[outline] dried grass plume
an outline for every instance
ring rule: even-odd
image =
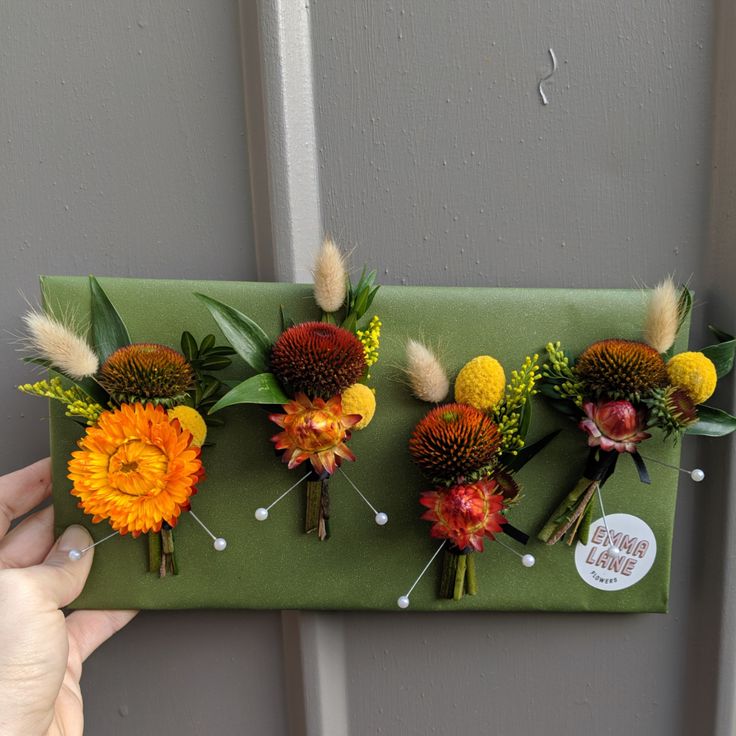
[[[649,301],[644,331],[644,341],[660,353],[666,352],[674,343],[678,329],[680,317],[678,307],[679,296],[672,278],[668,277],[653,289]]]
[[[29,350],[37,357],[47,360],[62,373],[75,380],[80,380],[95,374],[99,366],[98,358],[86,340],[71,329],[55,319],[37,311],[33,310],[26,313],[23,318],[28,333],[25,341]]]
[[[331,313],[338,311],[345,301],[347,273],[344,257],[339,248],[330,237],[326,237],[323,242],[316,258],[313,271],[314,285],[314,296],[317,303],[324,312]]]
[[[435,354],[423,344],[413,339],[408,339],[406,347],[406,365],[404,369],[413,393],[416,397],[424,401],[435,403],[443,401],[448,394],[450,386],[449,381],[444,369]]]

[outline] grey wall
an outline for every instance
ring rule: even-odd
[[[690,282],[698,294],[696,340],[709,317],[733,324],[733,310],[724,309],[736,270],[732,246],[708,241],[711,169],[711,96],[714,8],[704,1],[539,3],[516,0],[456,4],[411,0],[363,3],[312,0],[312,23],[322,208],[325,227],[355,249],[354,260],[381,265],[383,281],[395,283],[593,287],[653,284],[669,271]],[[671,613],[667,616],[614,616],[486,614],[447,618],[399,612],[382,617],[351,613],[341,617],[345,646],[335,670],[348,672],[348,719],[351,734],[499,733],[511,736],[626,733],[642,735],[731,733],[732,720],[722,717],[731,702],[733,660],[725,649],[719,674],[718,648],[732,636],[719,618],[725,587],[720,566],[727,529],[706,530],[727,508],[729,439],[707,454],[688,440],[684,463],[707,465],[711,477],[707,491],[682,482],[673,564]],[[561,66],[546,88],[551,104],[543,107],[535,85],[548,72],[551,45]],[[723,175],[720,222],[733,212],[733,179]],[[716,694],[721,693],[721,720],[716,725]],[[723,125],[723,139],[733,138],[733,126]]]
[[[283,279],[303,276],[320,222],[354,252],[353,261],[381,265],[383,283],[555,286],[627,286],[672,272],[691,280],[699,299],[694,322],[734,323],[734,122],[732,4],[690,0],[548,4],[519,0],[467,3],[240,0],[247,110],[244,118],[236,2],[105,2],[4,4],[0,32],[0,144],[4,146],[0,228],[3,262],[0,320],[4,329],[18,330],[16,286],[34,295],[37,272],[248,278],[258,273]],[[88,661],[84,680],[89,734],[365,734],[496,733],[511,736],[621,733],[643,736],[732,733],[733,603],[729,579],[736,519],[725,495],[734,481],[729,440],[705,449],[688,440],[685,462],[709,469],[708,489],[683,485],[678,508],[671,613],[667,616],[338,614],[146,613]],[[6,382],[0,388],[13,431],[1,448],[4,470],[43,454],[45,427],[26,397],[16,397]],[[547,88],[551,105],[541,106],[535,83],[548,69],[547,47],[556,50],[561,67]],[[15,382],[25,375],[8,350],[0,351],[0,369]],[[718,15],[723,32],[715,55],[712,28]],[[719,104],[712,106],[710,89],[715,78]]]
[[[0,272],[0,394],[4,424],[0,446],[0,473],[48,454],[45,402],[17,394],[13,385],[28,380],[28,368],[20,365],[7,333],[18,333],[25,305],[20,290],[32,301],[38,296],[38,273],[233,279],[256,278],[256,269],[242,85],[239,12],[235,0],[156,0],[100,0],[53,2],[5,2],[0,9],[0,248],[2,268]],[[88,661],[83,679],[88,735],[244,733],[251,727],[276,735],[285,729],[279,614],[227,613],[144,614]]]
[[[236,1],[178,3],[114,0],[61,3],[52,1],[3,3],[0,13],[0,167],[0,252],[2,256],[2,288],[0,292],[0,373],[3,377],[0,393],[10,443],[0,444],[0,466],[5,468],[36,458],[43,449],[45,403],[17,394],[12,385],[27,380],[28,370],[19,364],[7,334],[19,332],[24,303],[19,290],[31,301],[38,297],[38,273],[213,278],[247,278],[255,275],[240,59],[240,41]]]

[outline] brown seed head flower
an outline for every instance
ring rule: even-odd
[[[604,396],[613,399],[639,400],[642,395],[667,384],[668,378],[665,364],[657,350],[644,343],[620,339],[608,339],[591,344],[577,359],[573,368],[574,373],[585,382],[586,388],[597,397]]]
[[[193,378],[192,368],[181,353],[162,345],[150,343],[137,343],[117,349],[109,356],[100,369],[97,382],[119,403],[131,403],[140,401],[171,406],[181,400],[192,384]]]
[[[454,480],[492,464],[500,447],[501,436],[497,426],[481,411],[468,405],[453,403],[439,406],[431,410],[416,426],[409,442],[409,449],[414,461],[429,479]]]
[[[270,361],[270,368],[289,395],[303,393],[313,399],[317,397],[329,399],[360,380],[366,369],[365,355],[362,344],[354,334],[340,327],[323,322],[308,322],[293,326],[282,333],[273,345]]]

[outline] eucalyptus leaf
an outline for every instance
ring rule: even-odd
[[[717,377],[720,378],[726,375],[733,369],[734,363],[734,357],[736,353],[736,338],[731,340],[712,345],[702,349],[701,352],[712,361],[716,369]]]
[[[90,274],[89,279],[91,298],[91,330],[94,347],[100,362],[102,363],[116,350],[131,343],[127,329],[120,316],[95,277]]]
[[[273,373],[264,372],[251,377],[239,384],[222,397],[209,412],[214,413],[225,407],[237,404],[251,403],[258,404],[284,404],[290,400],[281,388]]]
[[[239,311],[217,300],[200,293],[194,295],[205,304],[225,336],[235,350],[248,365],[260,373],[267,371],[271,341],[268,336],[257,323]]]
[[[736,418],[725,411],[705,405],[701,405],[697,407],[698,415],[698,421],[686,429],[685,433],[689,435],[695,435],[717,437],[727,435],[736,430]]]

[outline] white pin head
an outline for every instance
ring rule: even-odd
[[[217,537],[213,542],[213,547],[217,552],[224,551],[227,547],[227,541],[221,537]]]
[[[533,555],[527,553],[521,557],[521,561],[523,566],[529,568],[534,566],[536,561]]]
[[[705,474],[703,470],[699,468],[696,468],[691,471],[690,475],[691,479],[695,482],[701,482],[705,479]]]
[[[268,518],[269,514],[268,509],[261,507],[257,508],[254,515],[256,520],[260,521],[264,521]]]
[[[375,516],[375,523],[380,526],[385,526],[388,522],[388,515],[383,512],[378,512]]]
[[[607,552],[608,555],[613,558],[616,559],[620,557],[622,553],[621,549],[613,544],[608,547]]]
[[[82,557],[82,551],[75,548],[68,551],[68,558],[73,561],[79,561]]]
[[[410,600],[408,596],[404,595],[405,596],[400,596],[397,601],[397,604],[399,608],[404,609],[408,608],[410,604]]]

